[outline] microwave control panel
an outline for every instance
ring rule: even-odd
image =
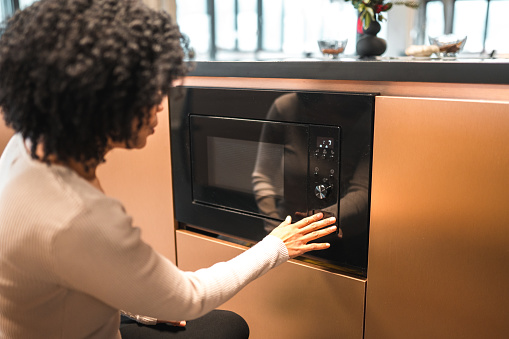
[[[308,195],[308,208],[311,213],[323,212],[325,217],[333,216],[338,218],[339,212],[340,153],[340,127],[322,126],[311,125],[309,131],[309,142]]]

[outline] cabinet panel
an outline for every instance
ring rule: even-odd
[[[14,131],[6,126],[2,116],[1,115],[1,109],[0,112],[0,155],[1,155],[5,147],[10,139],[14,133]]]
[[[252,339],[275,338],[285,339],[330,338],[363,338],[365,281],[323,271],[298,262],[290,261],[271,271],[253,282],[220,308],[235,311],[245,318],[249,325]],[[243,247],[180,230],[176,233],[178,266],[184,270],[195,270],[210,266],[217,262],[229,260],[243,251]]]
[[[508,249],[509,237],[509,103],[378,97],[376,102],[373,159],[371,220],[366,311],[365,339],[396,338],[505,338],[509,332],[507,304],[509,306],[509,253]]]
[[[142,229],[142,238],[160,253],[174,262],[175,258],[175,247],[173,209],[173,200],[171,170],[168,101],[163,100],[164,110],[157,115],[159,120],[155,134],[149,137],[146,146],[142,149],[115,149],[109,152],[106,157],[106,163],[98,167],[98,177],[107,195],[119,199],[125,207],[128,214],[133,217],[133,224]]]

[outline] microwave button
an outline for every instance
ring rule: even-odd
[[[334,150],[331,149],[330,152],[329,160],[333,161],[335,158],[335,154]]]

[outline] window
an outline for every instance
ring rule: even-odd
[[[12,14],[14,12],[14,8],[15,8],[12,0],[0,0],[0,21],[2,21]]]
[[[320,57],[317,45],[317,39],[332,37],[349,39],[344,55],[353,56],[355,52],[357,13],[350,2],[333,0],[176,0],[177,10],[177,20],[183,32],[189,36],[198,58],[229,60],[248,58],[262,59],[302,57],[307,56]],[[423,0],[418,11],[420,17],[411,33],[412,37],[406,44],[429,44],[429,38],[448,33],[468,36],[463,52],[472,54],[489,53],[496,49],[497,53],[509,53],[509,40],[505,38],[509,31],[504,19],[504,14],[509,12],[509,0]],[[394,27],[398,27],[399,23],[393,24],[394,20],[400,20],[402,24],[411,19],[401,17],[391,18],[394,8],[386,14]],[[379,37],[389,40],[387,45],[391,46],[391,37],[387,37],[387,25],[384,21]]]
[[[496,51],[500,53],[509,53],[509,39],[506,37],[509,33],[509,29],[506,22],[506,14],[509,13],[509,1],[501,0],[492,0],[489,2],[487,23],[486,32],[487,32],[484,43],[485,43],[484,48],[487,52]]]
[[[183,33],[189,36],[191,44],[199,56],[218,60],[225,59],[232,59],[244,56],[265,59],[269,58],[290,57],[320,56],[317,40],[324,38],[342,39],[346,37],[349,41],[344,54],[355,54],[356,28],[357,13],[350,2],[323,0],[177,0],[177,20]],[[378,36],[383,37],[384,29]]]
[[[37,0],[0,0],[0,21],[2,21],[10,16],[18,9],[22,9],[36,1]]]
[[[17,2],[19,3],[18,8],[22,9],[28,6],[29,6],[37,0],[18,0]]]
[[[442,1],[430,1],[426,3],[426,40],[424,43],[428,42],[429,37],[435,37],[440,35],[444,33],[444,19],[443,21],[444,13],[444,7]]]
[[[502,54],[509,53],[509,41],[506,37],[509,33],[509,29],[505,23],[505,15],[509,10],[509,0],[425,0],[426,31],[424,44],[426,43],[429,37],[450,33],[467,36],[467,42],[462,52],[476,54],[485,53],[489,54],[495,51]]]

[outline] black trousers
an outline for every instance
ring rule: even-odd
[[[190,339],[247,339],[249,336],[249,329],[248,325],[244,319],[234,312],[222,310],[215,310],[195,320],[187,321],[186,327],[179,327],[166,324],[148,325],[140,324],[129,318],[122,316],[120,327],[120,331],[123,339],[163,339],[167,338]]]

